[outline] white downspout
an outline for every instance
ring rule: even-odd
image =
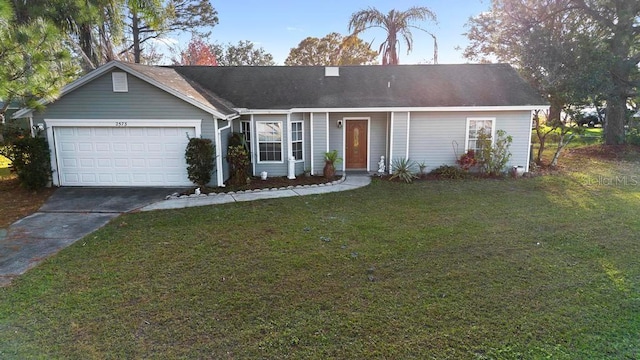
[[[394,123],[394,112],[391,112],[390,123],[390,132],[389,151],[389,155],[388,164],[389,162],[388,170],[389,174],[393,174],[392,162],[393,160],[393,151]]]
[[[411,116],[411,112],[407,112],[407,125],[406,144],[406,152],[405,159],[409,160],[409,155],[410,157],[409,151],[410,145],[409,147],[410,135],[410,130]]]
[[[311,112],[310,115],[310,145],[311,149],[310,160],[310,171],[313,176],[314,172],[314,129],[313,112]]]
[[[221,128],[218,127],[218,120],[213,116],[214,124],[215,136],[216,148],[220,154],[216,157],[217,179],[217,183],[219,187],[225,187],[224,180],[222,156],[223,149],[222,151],[221,146],[222,148],[221,135],[222,131],[229,129],[232,125],[233,120],[228,120],[228,125]]]
[[[254,116],[252,113],[250,116],[250,122],[251,142],[250,146],[251,152],[250,156],[252,165],[252,175],[256,177],[256,165],[258,158],[258,156],[256,152],[258,144],[257,140],[257,136],[254,123]]]

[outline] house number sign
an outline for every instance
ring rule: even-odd
[[[115,122],[115,126],[118,127],[127,127],[128,123],[127,125],[127,122]]]

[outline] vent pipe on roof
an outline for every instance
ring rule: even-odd
[[[325,67],[325,77],[339,77],[339,67]]]

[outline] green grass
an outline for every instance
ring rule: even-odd
[[[1,155],[0,156],[0,178],[9,176],[10,174],[9,167],[11,163],[11,161],[5,157]]]
[[[580,127],[577,132],[575,128],[569,131],[572,133],[576,133],[575,137],[567,147],[576,147],[597,144],[601,144],[603,137],[603,128],[599,127],[595,128],[584,127]],[[559,140],[560,129],[556,129],[547,136],[547,146],[555,147]],[[535,130],[532,131],[532,143],[535,144],[539,143]],[[548,127],[542,125],[545,132]]]
[[[638,162],[583,161],[579,171],[559,175],[516,180],[431,181],[408,184],[374,181],[371,186],[350,192],[147,213],[126,214],[17,279],[11,287],[0,290],[0,358],[116,358],[309,359],[634,359],[640,357],[640,241],[640,183]]]

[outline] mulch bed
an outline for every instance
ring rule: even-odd
[[[583,158],[599,158],[603,160],[619,160],[636,159],[640,154],[640,147],[633,145],[591,145],[593,146],[588,146],[570,149],[567,150],[567,155],[580,157]]]
[[[18,179],[16,177],[4,178],[0,177],[0,228],[5,228],[14,222],[37,211],[48,198],[57,188],[46,188],[36,191],[28,190],[20,186]]]

